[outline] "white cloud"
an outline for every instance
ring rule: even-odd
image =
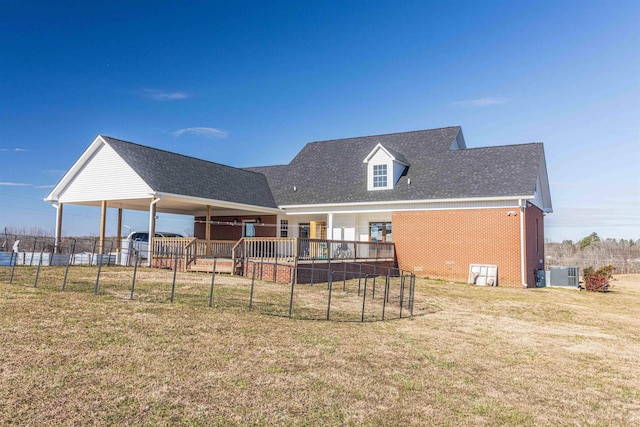
[[[0,182],[0,186],[31,186],[31,184],[22,183],[8,182]]]
[[[212,139],[216,139],[225,138],[228,134],[228,132],[220,129],[207,127],[193,127],[191,128],[187,128],[179,129],[173,132],[171,132],[173,135],[178,137],[184,134],[192,134],[201,137]]]
[[[484,107],[496,105],[505,104],[509,99],[498,97],[485,97],[487,98],[482,98],[467,100],[458,101],[450,103],[449,105],[452,106],[467,108],[476,107]]]
[[[177,100],[185,99],[189,96],[185,92],[181,91],[171,91],[156,89],[151,89],[147,88],[140,91],[141,95],[146,98],[158,101]]]
[[[11,149],[7,148],[0,148],[0,151],[5,152],[9,151],[18,152],[24,152],[28,151],[28,150],[21,148],[15,148]]]

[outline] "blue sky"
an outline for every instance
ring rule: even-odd
[[[603,237],[640,239],[640,2],[634,1],[338,1],[142,2],[0,1],[0,227],[54,229],[55,210],[42,200],[98,133],[238,167],[288,163],[304,144],[312,141],[461,125],[469,147],[544,141],[554,209],[546,218],[546,237],[555,241],[580,239],[594,231]],[[64,235],[98,234],[99,208],[65,206]],[[169,231],[189,230],[189,219],[161,214],[157,228]],[[146,229],[146,215],[125,211],[125,224],[138,229]]]

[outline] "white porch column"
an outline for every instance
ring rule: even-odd
[[[327,238],[328,240],[332,240],[333,238],[333,215],[334,214],[331,213],[327,214]]]
[[[156,222],[156,214],[157,210],[156,205],[160,200],[160,196],[156,198],[153,198],[150,204],[149,215],[149,235],[147,261],[147,266],[151,267],[152,263],[152,259],[154,250],[153,242],[155,234]]]
[[[63,207],[63,203],[58,203],[53,205],[56,210],[56,218],[55,241],[55,253],[59,253],[60,249],[59,247],[61,238],[62,230],[62,223]]]

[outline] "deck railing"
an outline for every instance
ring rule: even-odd
[[[393,243],[331,240],[323,239],[295,238],[243,238],[234,246],[233,259],[256,259],[292,261],[297,259],[302,261],[321,260],[352,260],[395,259],[395,248]]]
[[[360,241],[349,241],[301,238],[278,238],[274,237],[254,238],[243,238],[238,241],[228,240],[213,240],[207,241],[191,237],[189,238],[154,238],[153,243],[154,250],[153,254],[154,258],[158,258],[177,255],[184,258],[185,266],[202,257],[227,257],[235,260],[246,259],[280,260],[284,262],[324,260],[351,260],[355,261],[372,260],[391,260],[395,258],[395,248],[393,243]]]
[[[185,267],[199,258],[211,256],[212,257],[221,257],[232,258],[232,247],[237,243],[235,240],[212,240],[208,241],[194,238],[195,237],[181,238],[173,238],[157,237],[153,239],[153,256],[155,259],[172,257],[176,255],[184,259],[184,265]]]

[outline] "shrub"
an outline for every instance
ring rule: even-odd
[[[601,267],[596,271],[594,271],[593,267],[588,267],[583,270],[585,285],[586,290],[596,292],[608,292],[610,287],[609,281],[612,277],[614,269],[616,268],[611,265]]]

